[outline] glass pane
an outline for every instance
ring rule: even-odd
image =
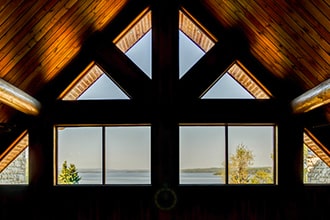
[[[81,79],[77,79],[68,87],[71,88],[67,91],[65,90],[60,96],[62,100],[113,100],[130,99],[121,88],[97,65],[95,64],[82,76],[77,76]]]
[[[77,100],[106,100],[117,99],[122,100],[129,99],[129,97],[111,80],[106,74],[102,74],[88,89],[81,94]]]
[[[201,49],[189,38],[181,31],[179,31],[179,74],[180,78],[196,63],[197,63],[200,58],[204,56],[205,52]]]
[[[57,138],[58,142],[57,155],[58,161],[57,165],[58,171],[58,184],[72,184],[76,183],[83,184],[102,184],[102,127],[58,127],[57,130],[58,137]],[[62,169],[66,162],[67,166],[67,169]]]
[[[225,129],[221,126],[180,126],[180,184],[221,184],[225,183]]]
[[[106,166],[107,170],[106,175],[106,184],[151,184],[151,163],[150,154],[151,146],[150,127],[142,126],[137,127],[106,127]]]
[[[29,174],[28,167],[28,147],[27,147],[0,173],[0,184],[11,184],[9,185],[16,184],[28,184],[29,180],[28,175]]]
[[[228,180],[230,184],[269,184],[274,182],[273,177],[273,163],[274,141],[274,126],[229,126],[228,129],[228,173],[229,171]]]
[[[253,96],[240,84],[230,75],[226,73],[218,80],[202,98],[203,99],[208,99],[212,98],[217,99],[254,99],[255,97]]]
[[[152,31],[150,30],[140,39],[125,53],[142,71],[151,78],[151,60],[152,62],[151,55],[151,35]]]

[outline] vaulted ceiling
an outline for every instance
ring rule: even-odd
[[[326,0],[278,1],[264,0],[250,1],[204,0],[196,1],[182,0],[180,5],[217,38],[219,44],[226,48],[234,49],[237,55],[266,87],[275,93],[277,97],[286,100],[289,104],[291,100],[315,87],[330,78],[330,2]],[[57,89],[62,89],[70,83],[75,76],[72,72],[82,69],[84,64],[79,64],[82,60],[87,62],[93,59],[86,54],[86,49],[95,46],[89,42],[97,40],[101,33],[106,32],[109,39],[109,45],[144,9],[158,3],[151,1],[117,0],[107,1],[80,1],[76,0],[60,1],[55,0],[49,1],[7,0],[0,2],[0,77],[18,88],[35,97],[43,103],[48,101],[49,97],[54,98],[58,93]],[[329,132],[330,110],[329,104],[325,104],[308,113],[303,119],[314,133],[318,134],[323,143],[330,148]],[[25,121],[31,120],[31,116],[27,116],[7,105],[0,103],[0,122],[4,128],[7,123],[15,125],[12,129],[23,127]],[[121,60],[122,56],[118,52],[116,57],[112,57],[117,69],[123,69],[119,66],[126,63]],[[2,139],[9,137],[9,133],[1,132]],[[70,65],[76,67],[69,69],[65,69]]]

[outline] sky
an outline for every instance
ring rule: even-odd
[[[149,126],[135,127],[107,127],[105,130],[105,143],[102,143],[102,127],[73,127],[58,130],[58,145],[59,143],[58,155],[59,169],[65,159],[69,163],[74,163],[78,169],[91,168],[96,168],[100,169],[102,165],[102,146],[105,145],[106,164],[107,168],[114,169],[150,169],[150,151],[151,153],[150,134],[151,130]],[[225,129],[221,126],[206,126],[202,127],[180,126],[180,168],[197,168],[220,167],[225,159]],[[233,154],[238,144],[244,144],[248,149],[252,151],[255,157],[255,166],[272,166],[271,154],[274,146],[273,127],[229,127],[228,132],[229,143],[228,150],[228,154]],[[236,82],[229,74],[225,74],[202,98],[253,98],[247,91],[240,86]],[[104,74],[101,78],[90,87],[79,99],[130,99]],[[186,37],[183,33],[179,32],[179,77],[181,78],[205,53]],[[132,48],[125,54],[132,59],[151,79],[151,31]]]

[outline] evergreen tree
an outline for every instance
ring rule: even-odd
[[[62,169],[60,174],[59,177],[59,183],[62,184],[78,184],[81,179],[76,168],[74,164],[70,164],[68,168],[67,161],[64,161],[62,165]]]

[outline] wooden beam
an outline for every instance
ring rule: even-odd
[[[330,103],[330,79],[328,79],[317,86],[309,90],[291,101],[291,105],[293,112],[297,114],[302,113],[304,113],[319,107],[327,104]]]
[[[0,101],[24,113],[31,115],[38,115],[40,111],[41,106],[40,102],[28,94],[16,87],[2,79],[0,79]]]

